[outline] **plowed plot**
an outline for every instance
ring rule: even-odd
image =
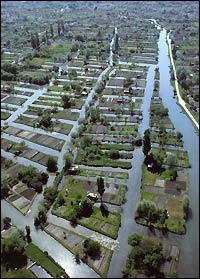
[[[111,78],[109,81],[108,85],[110,86],[114,86],[123,87],[124,83],[124,79]]]
[[[20,209],[24,208],[25,207],[30,204],[30,201],[22,196],[23,197],[21,197],[18,199],[12,202],[14,205],[15,206],[19,208]]]
[[[7,170],[7,173],[11,176],[14,174],[12,173],[17,173],[18,171],[24,167],[24,166],[17,164],[16,164],[12,166]]]
[[[30,159],[35,156],[35,155],[39,152],[31,149],[28,149],[30,150],[25,150],[27,151],[23,152],[23,157],[28,158],[26,159]]]
[[[36,192],[33,190],[35,189],[29,188],[19,194],[23,195],[22,196],[31,201],[33,198]]]
[[[82,186],[84,189],[84,190],[89,191],[90,191],[96,187],[96,182],[89,181],[85,181]]]
[[[21,197],[19,196],[21,195],[15,194],[13,195],[12,195],[8,198],[10,202],[13,202]]]
[[[3,100],[4,103],[7,103],[17,105],[21,105],[28,99],[16,97],[11,97],[11,96]]]

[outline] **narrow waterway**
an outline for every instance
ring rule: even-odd
[[[189,171],[189,193],[191,212],[190,217],[187,223],[187,235],[175,237],[173,234],[169,234],[169,240],[176,240],[181,250],[181,255],[178,270],[178,277],[183,278],[199,278],[199,137],[197,134],[190,118],[184,114],[181,108],[173,97],[173,87],[171,86],[169,69],[170,61],[168,54],[168,46],[166,42],[166,31],[164,28],[160,33],[159,44],[158,42],[159,52],[159,57],[158,64],[160,72],[160,93],[165,107],[167,107],[169,111],[169,116],[176,130],[181,132],[183,135],[184,149],[187,150],[192,167]]]
[[[128,244],[128,236],[134,232],[138,232],[145,233],[147,230],[147,228],[141,226],[136,223],[134,217],[134,213],[136,209],[137,202],[140,197],[140,190],[142,170],[142,164],[144,159],[144,155],[141,148],[138,148],[133,151],[132,168],[129,173],[129,178],[127,186],[128,190],[126,194],[126,203],[122,206],[121,215],[121,226],[117,240],[119,241],[119,247],[114,251],[109,270],[108,275],[109,278],[122,278],[122,272],[130,246]],[[150,103],[154,85],[155,65],[149,67],[147,75],[147,82],[144,95],[142,107],[143,115],[143,119],[139,127],[139,133],[143,136],[144,131],[149,127],[149,113]]]

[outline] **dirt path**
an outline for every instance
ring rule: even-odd
[[[198,123],[193,116],[186,106],[186,104],[184,100],[182,98],[179,91],[178,82],[176,72],[174,61],[172,56],[171,39],[169,37],[169,32],[167,35],[167,42],[169,47],[169,51],[171,63],[173,68],[175,83],[175,88],[177,93],[178,99],[179,104],[180,104],[191,119],[195,125],[198,129],[199,131],[199,125]]]

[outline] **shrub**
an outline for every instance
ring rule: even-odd
[[[5,179],[2,183],[1,181],[1,199],[4,199],[8,197],[9,193],[9,188],[7,183]]]
[[[128,244],[132,246],[136,246],[139,245],[142,239],[142,236],[139,234],[136,233],[131,235],[128,237]]]
[[[119,159],[120,158],[120,154],[118,150],[113,150],[109,152],[108,155],[111,159]]]
[[[13,268],[16,267],[20,267],[25,265],[26,263],[27,257],[25,254],[25,246],[26,242],[24,241],[20,235],[19,231],[13,233],[8,237],[2,240],[1,251],[2,261],[8,265],[8,266]]]
[[[40,182],[41,180],[42,184],[46,184],[48,180],[49,176],[47,173],[43,172],[40,174]]]
[[[186,195],[185,194],[183,201],[183,209],[186,216],[186,218],[189,212],[189,197]]]
[[[53,157],[49,157],[47,164],[47,170],[50,172],[56,172],[58,168],[57,167],[57,162]]]
[[[96,241],[90,240],[92,239],[86,239],[84,242],[84,250],[86,255],[92,256],[96,256],[100,254],[100,244]]]

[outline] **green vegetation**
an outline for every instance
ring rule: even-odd
[[[133,151],[134,149],[135,148],[131,145],[127,145],[123,144],[124,145],[118,144],[109,144],[103,143],[99,145],[102,149],[115,150],[121,151],[122,150],[129,151]]]
[[[58,168],[57,167],[57,162],[55,158],[53,157],[49,157],[47,164],[47,170],[50,172],[56,172]]]
[[[8,270],[2,263],[1,265],[1,278],[37,278],[36,276],[30,269],[22,268],[17,269],[17,270],[9,268]]]
[[[11,113],[3,111],[1,111],[1,119],[4,120],[6,120],[9,116],[10,118]]]
[[[154,276],[159,278],[163,278],[164,276],[162,269],[163,265],[168,258],[162,251],[163,246],[162,242],[156,239],[142,236],[137,234],[132,234],[134,235],[129,236],[129,243],[132,247],[127,259],[125,267],[123,271],[123,278],[136,278],[137,273],[144,274],[149,277]]]
[[[29,166],[30,167],[25,167],[19,171],[17,175],[18,179],[22,181],[24,183],[29,187],[34,188],[38,193],[42,192],[42,186],[46,184],[48,179],[48,174],[44,173],[39,173],[35,167]]]
[[[9,237],[2,239],[1,247],[1,253],[2,263],[7,267],[12,269],[18,267],[16,268],[24,267],[27,261],[27,257],[25,253],[25,247],[26,243],[22,238],[19,231],[15,232],[13,232]]]
[[[94,177],[98,176],[107,177],[112,177],[120,179],[128,179],[129,175],[128,173],[124,172],[110,172],[94,170],[85,169],[79,168],[78,170],[78,174],[82,176],[89,176]]]
[[[63,276],[66,278],[67,276],[64,270],[46,253],[45,253],[38,248],[37,246],[32,243],[31,243],[27,245],[25,249],[26,253],[27,256],[34,262],[41,266],[49,273],[54,277],[57,278]]]
[[[65,188],[64,187],[58,195],[58,197],[52,211],[52,213],[56,215],[64,218],[73,222],[76,222],[94,230],[109,236],[113,238],[117,238],[120,222],[120,213],[103,212],[100,208],[94,207],[90,201],[86,198],[87,192],[82,186],[83,181],[74,180],[71,178],[69,178]]]
[[[160,173],[153,173],[147,169],[147,167],[143,165],[142,185],[141,198],[142,203],[140,203],[143,212],[142,215],[136,215],[137,222],[143,225],[152,226],[161,229],[165,232],[166,230],[171,231],[178,234],[185,234],[186,230],[185,224],[187,219],[189,204],[189,200],[187,196],[181,195],[175,196],[173,195],[166,197],[165,201],[163,201],[162,206],[157,207],[155,204],[159,200],[161,194],[161,200],[164,193],[159,193],[160,190],[161,192],[162,186],[158,192],[157,190],[158,186],[154,186],[157,180],[163,181],[169,181],[176,183],[177,171],[172,168],[167,169]],[[168,218],[163,219],[162,212],[167,211]],[[151,214],[153,214],[153,223],[151,219]],[[177,184],[174,184],[174,188],[179,186],[175,186]],[[149,190],[147,189],[149,185]]]

